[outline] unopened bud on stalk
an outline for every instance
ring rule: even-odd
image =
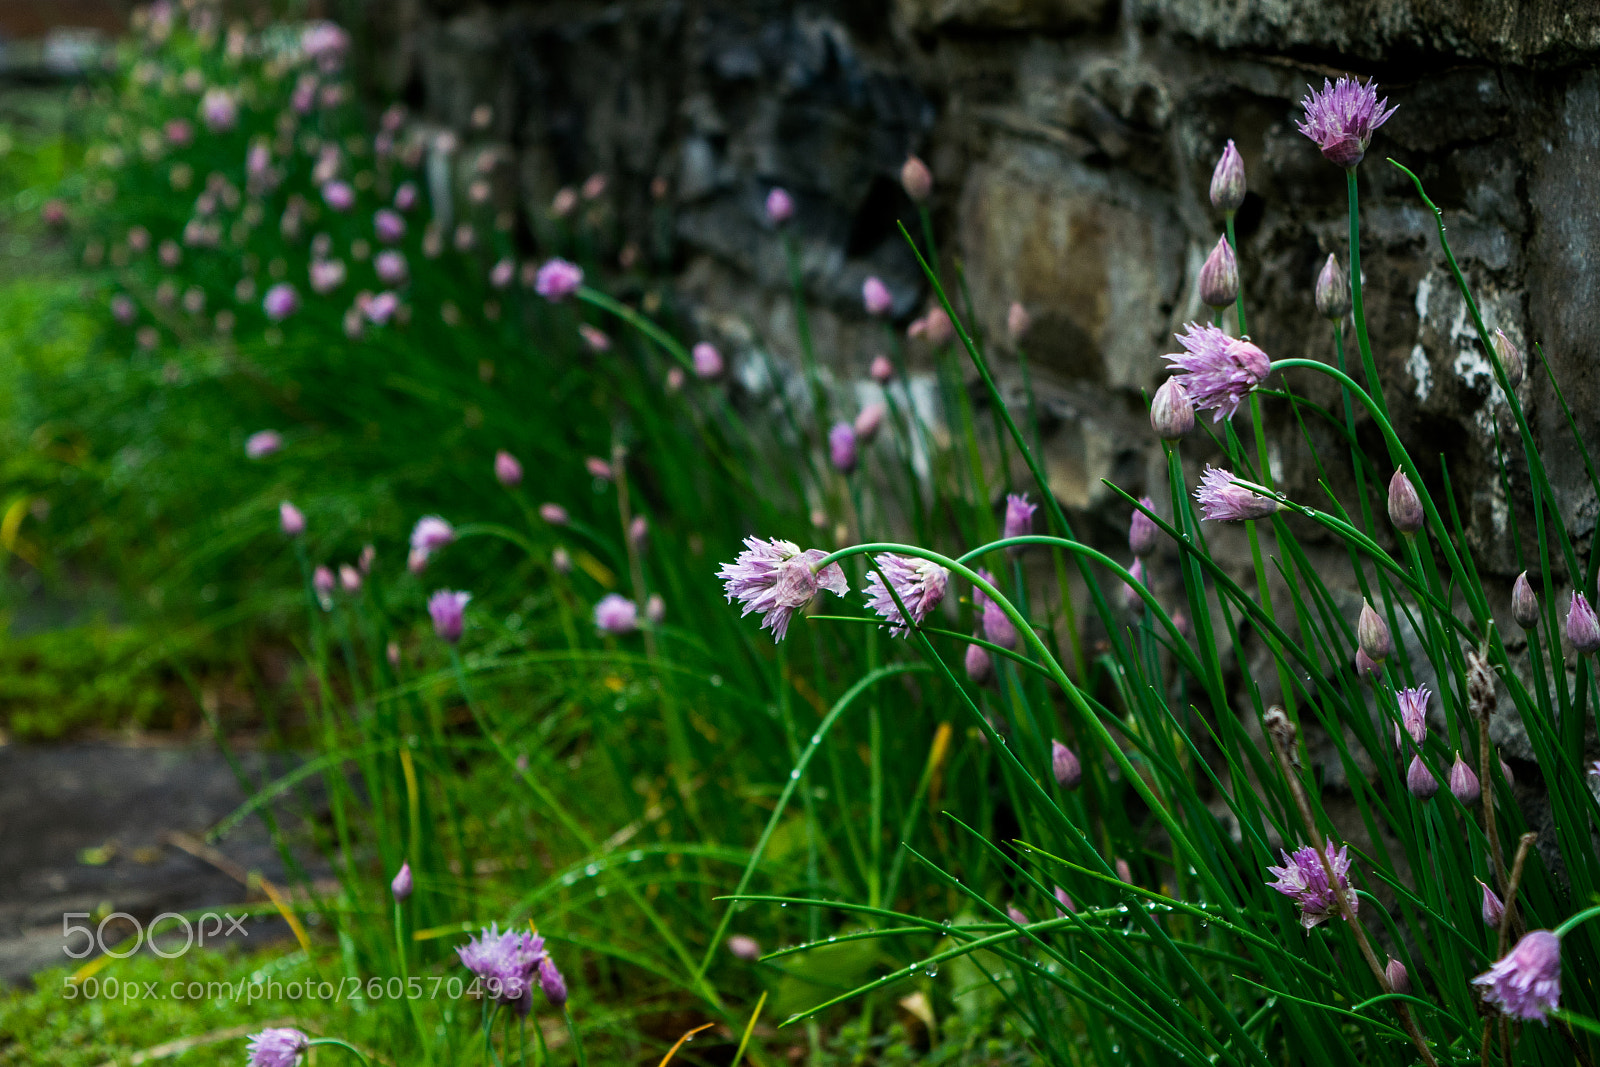
[[[1481,918],[1485,925],[1491,928],[1498,929],[1503,916],[1504,906],[1499,897],[1482,881],[1478,880],[1482,889]]]
[[[1527,572],[1523,571],[1515,581],[1512,593],[1512,610],[1513,616],[1518,625],[1525,630],[1535,629],[1539,620],[1539,604],[1528,578]]]
[[[1411,992],[1412,986],[1407,970],[1401,962],[1391,957],[1388,961],[1384,971],[1386,980],[1392,991],[1396,993],[1407,994]]]
[[[1514,390],[1521,384],[1525,374],[1523,358],[1519,348],[1505,334],[1502,330],[1497,329],[1493,338],[1494,347],[1504,369],[1510,387]]]
[[[1511,768],[1502,756],[1499,761],[1500,770],[1508,788],[1513,788],[1515,784],[1515,777]]]
[[[1013,302],[1010,306],[1007,317],[1007,331],[1012,341],[1017,342],[1028,332],[1032,323],[1031,317],[1024,306],[1019,302]]]
[[[728,938],[726,944],[730,953],[740,960],[751,961],[757,960],[761,954],[760,943],[748,935],[736,934]]]
[[[1209,190],[1210,201],[1216,209],[1230,215],[1236,212],[1243,202],[1246,192],[1246,182],[1242,159],[1235,146],[1234,141],[1229,139],[1214,169]]]
[[[1480,784],[1477,776],[1463,760],[1458,750],[1449,775],[1449,785],[1452,795],[1464,805],[1470,805],[1476,802],[1481,794]]]
[[[1008,904],[1006,910],[1007,917],[1014,923],[1020,926],[1030,925],[1031,921],[1028,916],[1013,904]]]
[[[396,901],[404,901],[412,894],[414,885],[412,872],[407,861],[403,862],[402,866],[391,882],[391,888],[393,896]]]
[[[890,381],[894,375],[894,367],[886,355],[878,354],[871,362],[869,369],[869,374],[872,379],[880,384],[884,384]]]
[[[1178,379],[1175,375],[1167,379],[1157,390],[1152,400],[1151,411],[1151,426],[1158,437],[1167,441],[1177,441],[1193,430],[1195,422],[1194,406]]]
[[[1239,276],[1236,257],[1225,236],[1220,238],[1201,268],[1198,285],[1201,301],[1212,308],[1223,308],[1236,302],[1239,290]]]
[[[1574,590],[1571,597],[1569,611],[1566,621],[1566,632],[1568,639],[1579,654],[1590,653],[1600,649],[1600,620],[1584,595]]]
[[[1396,529],[1405,534],[1413,534],[1422,529],[1425,519],[1424,507],[1417,491],[1403,469],[1397,468],[1390,482],[1388,496],[1388,509],[1391,520]]]
[[[993,677],[993,668],[992,657],[988,650],[977,644],[968,644],[965,654],[965,666],[968,677],[976,685],[985,686]]]
[[[1393,650],[1392,638],[1388,626],[1381,616],[1364,600],[1357,628],[1358,646],[1374,663],[1381,663]]]
[[[1354,666],[1359,678],[1377,678],[1381,672],[1379,665],[1372,660],[1362,649],[1358,647],[1354,659]]]
[[[1067,746],[1058,740],[1052,739],[1052,768],[1055,779],[1062,788],[1069,790],[1075,790],[1081,782],[1082,771],[1080,762]]]
[[[1319,314],[1331,321],[1341,320],[1351,310],[1351,298],[1348,282],[1335,256],[1330,254],[1315,283],[1314,296],[1315,304]]]
[[[908,196],[914,201],[919,203],[927,199],[931,193],[933,178],[930,170],[924,162],[915,155],[910,155],[902,166],[900,177],[902,185]]]
[[[1424,764],[1419,755],[1414,755],[1408,768],[1406,778],[1407,789],[1417,798],[1425,800],[1432,798],[1438,791],[1439,786],[1437,780]]]
[[[1130,550],[1136,558],[1143,558],[1153,553],[1156,547],[1159,531],[1153,520],[1142,510],[1135,509],[1131,518],[1128,537]],[[1139,503],[1143,508],[1154,509],[1154,504],[1151,498],[1147,496],[1140,499]]]

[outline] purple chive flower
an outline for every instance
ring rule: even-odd
[[[1402,690],[1397,693],[1397,700],[1401,715],[1401,727],[1396,731],[1396,745],[1400,744],[1399,729],[1402,728],[1414,743],[1421,744],[1425,738],[1427,731],[1426,720],[1431,694],[1426,684],[1415,688]]]
[[[1367,601],[1363,600],[1363,606],[1358,619],[1357,630],[1358,645],[1372,661],[1382,663],[1393,650],[1392,638],[1388,627],[1382,616],[1375,612]]]
[[[720,352],[710,343],[702,341],[693,346],[691,353],[692,364],[695,376],[707,380],[717,378],[723,373],[724,363]]]
[[[386,285],[402,285],[407,281],[409,274],[408,265],[405,256],[399,250],[385,249],[373,257],[373,268],[380,281]]]
[[[567,524],[570,518],[566,509],[560,505],[552,502],[548,502],[541,505],[539,510],[540,517],[546,522],[552,525],[563,526]]]
[[[1331,85],[1326,78],[1321,93],[1313,89],[1301,102],[1305,112],[1305,121],[1296,123],[1301,133],[1316,142],[1325,159],[1349,170],[1360,163],[1369,145],[1373,132],[1391,117],[1396,108],[1384,110],[1387,100],[1379,101],[1373,82],[1362,83],[1351,77],[1343,77]]]
[[[1081,763],[1074,753],[1063,743],[1053,738],[1051,743],[1052,759],[1052,772],[1055,779],[1062,788],[1069,790],[1075,790],[1081,782],[1082,772]]]
[[[887,406],[881,402],[873,402],[862,409],[854,420],[853,427],[858,442],[865,443],[870,442],[878,433],[887,414]]]
[[[1535,628],[1539,620],[1539,604],[1525,570],[1515,579],[1512,595],[1512,611],[1514,619],[1521,628],[1528,630]]]
[[[988,596],[975,584],[973,591],[973,605],[980,615],[984,638],[993,644],[1009,649],[1015,649],[1018,639],[1018,633],[1012,621],[999,604]],[[997,581],[988,570],[979,570],[979,576],[992,585]]]
[[[613,635],[621,635],[635,632],[638,627],[638,606],[632,601],[614,592],[602,598],[594,608],[594,622],[597,629]]]
[[[310,288],[318,295],[326,295],[343,285],[347,276],[347,270],[343,260],[334,259],[330,260],[316,260],[311,263],[308,270]]]
[[[325,183],[321,189],[321,194],[324,201],[331,210],[342,213],[351,210],[355,203],[355,193],[353,189],[348,183],[336,180]]]
[[[293,537],[300,535],[305,531],[306,521],[302,512],[291,503],[283,500],[280,504],[280,526],[283,533],[288,536]]]
[[[1136,509],[1131,516],[1128,538],[1129,547],[1134,556],[1141,559],[1152,554],[1158,542],[1159,530],[1153,520],[1143,511]],[[1138,501],[1142,507],[1154,510],[1154,501],[1146,495]]]
[[[375,236],[378,241],[385,244],[397,243],[405,237],[406,225],[404,218],[398,211],[388,208],[383,208],[375,212],[373,219]]]
[[[1160,439],[1171,442],[1179,440],[1192,430],[1195,423],[1194,406],[1178,376],[1172,376],[1164,381],[1152,398],[1150,417],[1152,429]]]
[[[774,187],[769,193],[765,202],[765,210],[768,220],[774,225],[780,226],[788,221],[793,216],[795,208],[793,200],[789,193],[781,187]]]
[[[268,319],[274,322],[282,322],[297,310],[299,303],[298,294],[292,285],[286,282],[281,282],[268,289],[263,299],[263,309]]]
[[[1414,755],[1408,767],[1406,778],[1407,790],[1421,800],[1431,799],[1438,792],[1439,783],[1422,761],[1420,755]]]
[[[1326,920],[1341,915],[1339,896],[1343,896],[1351,915],[1356,913],[1359,899],[1347,880],[1350,863],[1347,846],[1335,850],[1331,840],[1326,843],[1325,853],[1335,877],[1335,885],[1330,885],[1324,864],[1314,848],[1308,846],[1297,849],[1292,855],[1280,849],[1285,864],[1281,867],[1267,867],[1268,871],[1278,876],[1278,881],[1267,883],[1270,888],[1295,899],[1300,908],[1302,926],[1309,930]]]
[[[728,937],[726,945],[730,953],[739,959],[747,961],[757,960],[761,954],[760,943],[748,935],[736,934]]]
[[[411,895],[414,887],[413,876],[408,862],[404,862],[391,883],[392,895],[396,901],[403,901]]]
[[[1003,538],[1008,539],[1030,535],[1033,530],[1033,517],[1038,505],[1031,504],[1026,494],[1007,494],[1003,528]],[[1014,546],[1010,551],[1015,552],[1020,551],[1021,546]]]
[[[1231,338],[1217,326],[1188,323],[1185,334],[1176,336],[1185,353],[1165,355],[1171,368],[1183,372],[1182,386],[1196,408],[1213,411],[1213,421],[1218,423],[1232,416],[1244,399],[1264,381],[1271,369],[1270,359],[1261,349],[1248,340]]]
[[[280,450],[283,444],[283,438],[277,431],[269,429],[251,434],[245,441],[245,455],[252,460],[264,458]]]
[[[1462,805],[1471,805],[1481,797],[1481,789],[1478,777],[1464,761],[1457,750],[1449,775],[1449,787],[1452,794]]]
[[[1198,279],[1198,290],[1202,303],[1215,309],[1227,307],[1237,301],[1240,283],[1236,256],[1227,238],[1222,236],[1203,264]]]
[[[746,548],[731,564],[723,564],[716,576],[724,581],[726,599],[730,602],[737,600],[743,604],[742,616],[755,611],[763,616],[762,627],[771,630],[775,641],[783,640],[794,612],[802,608],[823,588],[839,597],[849,592],[846,576],[837,564],[830,564],[818,573],[815,565],[827,555],[824,551],[815,549],[803,551],[794,543],[777,539],[763,540],[748,536],[744,541]]]
[[[968,644],[965,653],[965,669],[969,679],[976,685],[982,686],[988,683],[993,675],[993,660],[988,650],[977,644]]]
[[[848,475],[856,469],[858,458],[857,441],[855,432],[851,423],[846,421],[838,421],[829,429],[828,438],[831,464],[839,471]]]
[[[1504,911],[1504,906],[1501,900],[1487,884],[1478,879],[1482,892],[1480,914],[1483,924],[1492,929],[1497,929],[1501,922]]]
[[[400,304],[399,297],[391,291],[386,290],[375,295],[366,303],[364,312],[367,319],[374,324],[379,326],[386,325],[399,309]]]
[[[1209,196],[1214,208],[1230,215],[1236,212],[1243,202],[1246,191],[1245,176],[1242,159],[1235,146],[1234,141],[1229,139],[1214,169],[1209,188]]]
[[[457,950],[462,963],[484,983],[488,994],[524,1015],[530,1010],[534,975],[546,953],[543,938],[533,934],[510,931],[500,933],[494,923]]]
[[[541,990],[550,1006],[558,1010],[563,1008],[568,998],[567,986],[563,977],[550,956],[547,954],[539,961],[537,974]]]
[[[251,1036],[247,1050],[250,1067],[293,1067],[300,1056],[309,1046],[309,1036],[295,1028],[269,1028]]]
[[[520,484],[523,476],[522,466],[515,457],[505,450],[501,450],[496,453],[494,461],[494,471],[496,479],[504,486],[511,487]]]
[[[888,622],[892,636],[907,636],[909,628],[895,600],[896,594],[911,616],[911,625],[920,625],[931,611],[942,601],[948,586],[948,570],[933,561],[890,554],[884,554],[874,557],[889,583],[887,588],[876,569],[868,576],[866,588],[867,606]]]
[[[238,120],[238,106],[232,94],[222,88],[212,88],[207,90],[201,100],[200,109],[201,119],[212,133],[224,132],[233,129]]]
[[[453,542],[455,538],[455,532],[450,523],[437,516],[425,516],[416,522],[410,537],[410,545],[412,549],[419,549],[429,554]]]
[[[577,290],[583,281],[583,272],[581,268],[566,260],[559,258],[552,258],[540,266],[536,275],[535,290],[541,296],[553,302],[561,301]]]
[[[1229,472],[1208,466],[1194,495],[1201,507],[1202,518],[1209,521],[1233,522],[1263,519],[1277,512],[1281,505],[1272,491],[1252,483],[1238,481]]]
[[[1600,649],[1600,620],[1584,595],[1574,590],[1571,596],[1569,611],[1566,620],[1566,632],[1568,639],[1579,654],[1594,652]]]
[[[330,597],[336,586],[335,574],[325,565],[319,565],[314,569],[312,582],[314,590],[320,597]]]
[[[471,597],[470,593],[457,591],[439,590],[430,597],[427,606],[437,635],[443,640],[452,644],[460,640],[463,629],[465,608]]]
[[[893,297],[885,284],[876,276],[870,276],[864,281],[862,289],[863,304],[868,316],[879,317],[888,314],[893,304]]]
[[[1548,930],[1535,930],[1525,934],[1508,955],[1498,961],[1486,972],[1473,979],[1473,984],[1484,987],[1483,999],[1509,1016],[1525,1020],[1536,1020],[1547,1025],[1546,1013],[1558,1010],[1560,994],[1560,943],[1558,937]]]

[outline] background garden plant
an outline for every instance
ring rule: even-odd
[[[974,337],[959,274],[938,257],[927,212],[909,233],[934,298],[906,341],[886,323],[883,352],[855,355],[882,388],[865,400],[834,390],[802,331],[803,365],[765,393],[738,385],[734,357],[691,333],[642,236],[617,260],[601,175],[525,224],[490,199],[487,161],[390,108],[370,122],[344,77],[344,38],[334,26],[229,26],[209,7],[148,11],[84,120],[92,146],[46,219],[70,227],[102,316],[81,376],[56,392],[62,441],[106,464],[76,505],[109,510],[129,540],[159,532],[187,549],[153,590],[297,635],[294,697],[266,727],[316,756],[216,830],[216,836],[314,776],[326,787],[327,815],[281,831],[286,864],[307,836],[330,857],[340,890],[301,886],[332,934],[300,946],[317,971],[341,976],[458,974],[467,936],[492,922],[560,953],[568,1029],[488,1015],[486,1001],[372,1001],[381,1058],[654,1058],[661,1033],[719,1021],[722,1051],[684,1045],[680,1060],[766,1059],[791,1040],[820,1063],[830,1047],[880,1055],[898,1003],[958,1060],[995,1032],[1045,1062],[1567,1062],[1591,1058],[1595,810],[1587,764],[1595,565],[1557,506],[1517,390],[1544,362],[1489,334],[1437,229],[1510,415],[1500,476],[1533,500],[1511,630],[1478,572],[1447,476],[1439,499],[1421,491],[1420,451],[1390,424],[1362,305],[1358,176],[1390,162],[1362,157],[1387,114],[1370,87],[1344,79],[1309,96],[1302,130],[1348,178],[1349,248],[1306,284],[1329,323],[1326,360],[1274,359],[1249,340],[1232,226],[1248,177],[1228,145],[1210,187],[1221,234],[1198,282],[1215,321],[1188,326],[1150,413],[1168,460],[1164,493],[1124,493],[1129,552],[1111,554],[1076,537],[1040,463],[1033,403],[1011,410],[994,383],[993,361],[1025,357],[1025,312],[1007,339]],[[1271,434],[1332,425],[1350,449],[1317,461],[1354,472],[1355,498],[1287,499],[1272,489]],[[1493,716],[1516,714],[1528,731],[1549,796],[1549,820],[1529,825],[1488,733]],[[1244,522],[1255,572],[1242,582],[1207,544],[1226,521]],[[1327,538],[1347,548],[1353,606],[1305,548]],[[934,405],[907,372],[904,344],[932,353]],[[786,242],[794,203],[776,188],[766,201],[773,242]],[[862,291],[865,311],[884,316],[894,296],[874,277]],[[919,205],[931,179],[909,163],[902,180]],[[752,1013],[774,1025],[743,1045]],[[1331,378],[1339,404],[1307,401]],[[770,637],[723,598],[762,614]]]

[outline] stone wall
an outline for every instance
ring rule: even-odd
[[[1600,337],[1600,185],[1600,5],[1586,0],[819,0],[802,4],[762,0],[523,0],[489,5],[440,0],[351,1],[342,15],[364,40],[376,84],[475,141],[508,147],[502,194],[539,220],[559,188],[607,173],[621,235],[671,234],[648,246],[668,256],[705,332],[795,356],[781,251],[761,212],[773,184],[794,192],[819,346],[840,382],[861,374],[883,337],[860,313],[860,282],[871,272],[890,282],[901,326],[927,299],[892,223],[916,218],[896,179],[907,152],[922,155],[935,173],[934,214],[946,265],[960,257],[988,336],[1001,339],[1007,304],[1022,300],[1036,323],[1026,342],[1050,422],[1049,461],[1057,493],[1102,537],[1119,537],[1127,512],[1109,504],[1103,476],[1137,489],[1160,471],[1140,396],[1158,382],[1174,328],[1200,314],[1194,276],[1221,227],[1205,196],[1211,166],[1229,137],[1242,151],[1251,191],[1237,221],[1253,336],[1272,356],[1332,359],[1331,332],[1312,310],[1312,277],[1329,251],[1346,258],[1344,179],[1293,126],[1306,85],[1345,71],[1375,77],[1399,112],[1378,134],[1361,172],[1368,304],[1375,354],[1401,434],[1418,454],[1437,499],[1444,456],[1470,536],[1490,570],[1504,579],[1517,568],[1508,517],[1531,525],[1519,482],[1508,503],[1493,472],[1494,431],[1512,428],[1437,245],[1432,217],[1385,156],[1412,166],[1446,214],[1454,246],[1489,321],[1526,347],[1541,341],[1590,441],[1600,443],[1593,342]],[[1587,528],[1598,508],[1548,384],[1535,366],[1521,397],[1544,440],[1568,519]],[[1315,451],[1347,492],[1335,437],[1313,423],[1314,450],[1287,421],[1273,429],[1275,474],[1301,499],[1317,500]],[[1294,389],[1327,400],[1326,384],[1299,374]],[[1000,376],[1014,388],[1017,363],[1000,351]],[[473,111],[491,105],[488,126],[474,130]]]

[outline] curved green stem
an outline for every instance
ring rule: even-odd
[[[579,287],[574,294],[577,299],[621,318],[663,348],[686,369],[692,370],[692,359],[684,346],[658,325],[641,313],[610,296],[585,284]]]

